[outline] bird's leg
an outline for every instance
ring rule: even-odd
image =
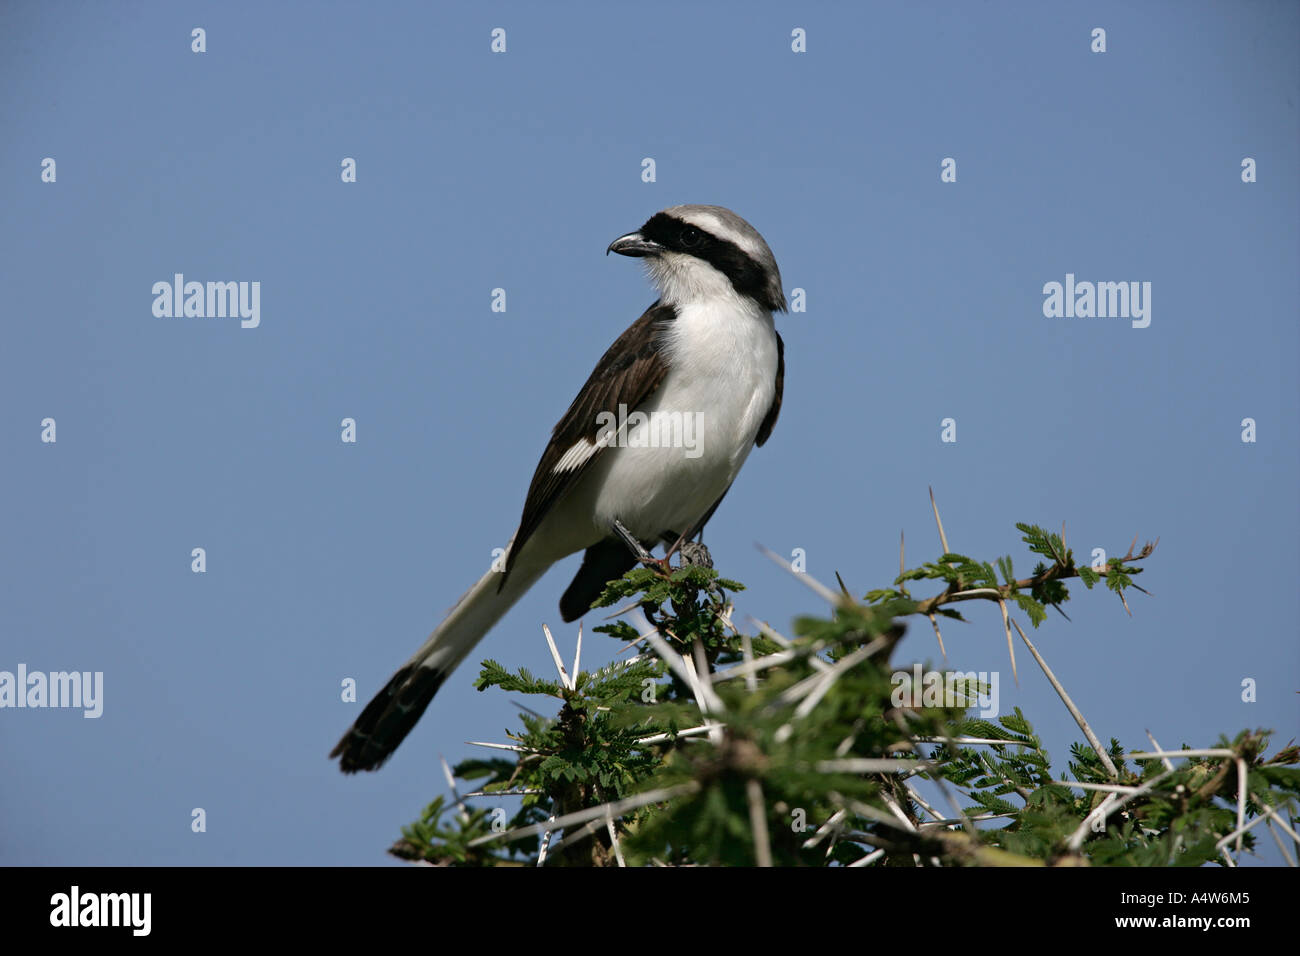
[[[646,550],[639,540],[626,529],[618,519],[613,519],[611,529],[626,545],[640,563],[665,569],[667,565],[666,559],[662,561],[654,557]]]

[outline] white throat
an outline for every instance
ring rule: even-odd
[[[646,268],[664,303],[672,306],[704,305],[745,309],[746,303],[756,308],[756,304],[739,294],[725,275],[711,265],[695,257],[672,252],[645,259]]]

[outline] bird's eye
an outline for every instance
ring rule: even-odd
[[[703,237],[703,233],[694,226],[686,226],[682,231],[680,235],[680,241],[683,246],[687,248],[693,247],[699,244]]]

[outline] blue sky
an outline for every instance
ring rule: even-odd
[[[0,710],[0,860],[15,864],[372,864],[444,784],[436,755],[457,761],[517,723],[509,696],[471,689],[481,658],[548,671],[543,621],[573,650],[556,606],[577,558],[548,574],[449,680],[418,727],[382,772],[346,779],[325,756],[361,706],[340,702],[340,680],[356,678],[362,702],[404,661],[510,536],[545,438],[604,349],[654,298],[636,262],[602,254],[607,244],[668,204],[728,205],[762,232],[807,311],[779,317],[787,361],[784,409],[772,439],[754,454],[705,536],[721,570],[749,585],[737,608],[788,632],[793,617],[825,608],[752,546],[805,551],[809,574],[864,592],[894,579],[900,530],[912,565],[940,554],[926,489],[933,486],[953,550],[1032,567],[1013,522],[1061,526],[1079,553],[1160,537],[1129,617],[1110,594],[1083,592],[1031,636],[1099,734],[1135,747],[1211,746],[1219,734],[1270,726],[1280,747],[1300,726],[1297,377],[1299,7],[1284,3],[749,5],[64,4],[8,3],[0,12],[0,276],[6,296],[0,375],[4,548],[0,550],[0,669],[103,671],[103,716],[63,710]],[[991,605],[944,631],[953,666],[1001,672],[1001,709],[1024,708],[1062,768],[1079,733],[1027,653],[1012,683],[998,613]],[[155,318],[151,286],[173,277],[260,282],[260,321]],[[1044,284],[1080,280],[1151,282],[1151,322],[1043,316]],[[897,661],[939,658],[929,627],[914,625]],[[593,665],[617,649],[603,637],[584,642]],[[341,419],[356,419],[358,442],[340,442]],[[507,290],[507,312],[491,312],[491,289]],[[1107,52],[1089,51],[1093,28],[1106,29]],[[506,29],[506,53],[489,51],[494,27]],[[343,158],[357,160],[357,182],[340,181]],[[192,28],[206,29],[206,53],[191,52]],[[807,52],[791,52],[792,29],[806,29]],[[206,549],[207,572],[190,571],[194,547]],[[205,809],[207,832],[190,832],[193,808]],[[57,443],[41,442],[43,419],[56,420]],[[956,419],[957,441],[940,441],[943,419]],[[956,160],[957,182],[939,181],[946,157]],[[1256,161],[1257,182],[1242,183],[1243,158]]]

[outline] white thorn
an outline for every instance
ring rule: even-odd
[[[547,625],[543,624],[543,631],[563,686],[567,689],[572,690],[571,681],[562,663],[555,643]]]

